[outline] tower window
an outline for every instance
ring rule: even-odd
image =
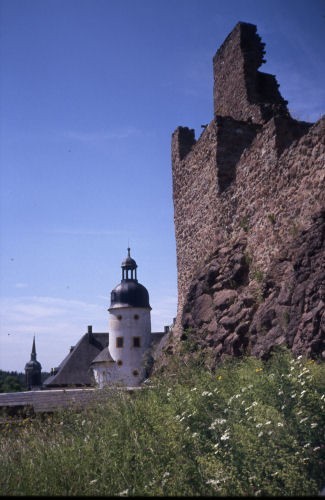
[[[117,318],[118,320],[122,320],[122,315],[118,315]]]
[[[118,360],[117,363],[118,366],[121,366],[123,364],[122,360]]]
[[[138,370],[133,370],[132,374],[134,375],[132,376],[138,376],[139,374]]]
[[[134,317],[135,320],[138,320],[139,319],[139,315],[137,314],[135,314]]]
[[[116,340],[116,347],[119,348],[123,348],[124,344],[124,338],[122,337],[117,337]]]
[[[139,337],[133,337],[133,347],[137,348],[141,347],[141,338]]]

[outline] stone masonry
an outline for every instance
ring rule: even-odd
[[[258,71],[263,61],[264,46],[253,24],[238,23],[213,58],[214,84],[214,117],[196,141],[193,130],[179,126],[172,135],[172,160],[174,217],[176,240],[178,283],[178,308],[176,324],[173,330],[174,339],[184,337],[189,329],[195,330],[204,345],[211,347],[217,357],[227,354],[237,355],[247,353],[265,356],[277,344],[284,344],[298,352],[314,355],[324,351],[325,264],[324,260],[325,154],[325,117],[314,124],[296,121],[289,114],[286,101],[281,97],[275,77]]]

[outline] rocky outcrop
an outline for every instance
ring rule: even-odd
[[[325,224],[325,210],[313,216],[313,222],[309,229],[304,231],[287,247],[282,250],[272,264],[265,277],[262,273],[257,275],[247,251],[247,239],[243,235],[227,246],[220,246],[193,280],[185,302],[182,318],[183,333],[181,339],[185,339],[190,331],[195,331],[202,347],[212,348],[216,359],[225,355],[239,355],[250,354],[266,358],[275,345],[283,344],[290,348],[297,354],[304,354],[312,356],[325,355],[325,257],[324,246]]]

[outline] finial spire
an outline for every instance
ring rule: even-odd
[[[32,359],[36,360],[36,353],[35,338],[35,334],[33,338],[32,350],[31,355],[31,359]]]

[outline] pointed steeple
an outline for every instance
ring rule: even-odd
[[[37,361],[36,356],[36,351],[35,334],[33,340],[31,356],[30,360],[25,366],[26,385],[28,390],[39,388],[41,385],[41,368],[42,370],[41,364]]]
[[[34,334],[32,348],[31,357],[31,361],[36,361],[36,353],[35,340],[35,336]]]

